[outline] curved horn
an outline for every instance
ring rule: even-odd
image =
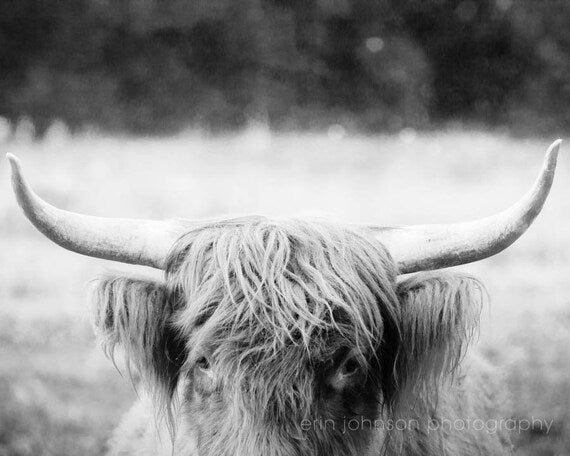
[[[377,239],[385,245],[396,260],[401,273],[408,273],[454,266],[480,260],[499,253],[518,239],[529,227],[541,210],[548,195],[553,181],[561,140],[559,139],[550,146],[546,154],[539,176],[531,190],[512,206],[504,211],[489,217],[473,221],[450,224],[411,226],[407,227],[370,227],[376,234]]]
[[[188,229],[188,225],[181,221],[155,221],[131,219],[121,219],[87,216],[62,210],[49,205],[33,192],[24,179],[19,161],[13,154],[6,154],[12,169],[12,184],[19,204],[26,216],[38,230],[54,242],[67,249],[83,255],[133,264],[144,265],[164,269],[168,252],[174,242]]]

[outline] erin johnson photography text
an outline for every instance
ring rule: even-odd
[[[301,420],[300,427],[304,432],[312,429],[327,430],[335,430],[339,429],[344,433],[365,429],[375,429],[389,431],[401,431],[423,429],[428,432],[438,432],[444,430],[467,431],[485,431],[493,434],[499,432],[516,432],[537,431],[543,434],[549,434],[555,421],[533,417],[529,419],[515,419],[511,418],[501,419],[490,419],[486,420],[478,418],[454,419],[432,419],[425,422],[415,419],[389,419],[385,420],[379,419],[372,420],[361,417],[360,418],[344,417],[342,421],[336,421],[331,419],[319,418],[312,420]]]

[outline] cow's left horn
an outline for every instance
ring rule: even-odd
[[[6,154],[12,169],[12,184],[19,204],[27,217],[37,229],[54,242],[67,249],[84,255],[127,263],[150,266],[164,269],[168,252],[175,240],[189,228],[183,221],[157,221],[130,219],[119,219],[88,216],[61,210],[50,205],[37,196],[28,185],[23,177],[20,164],[17,158],[11,154]]]
[[[504,211],[492,216],[474,221],[441,225],[430,225],[399,227],[369,227],[376,232],[377,237],[390,251],[397,263],[401,273],[409,273],[453,266],[477,261],[495,255],[515,242],[529,227],[541,210],[548,195],[553,181],[561,140],[557,140],[548,149],[541,172],[532,189],[516,203]]]

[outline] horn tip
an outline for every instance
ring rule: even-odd
[[[555,140],[550,146],[548,150],[548,154],[557,154],[563,141],[563,140],[559,138],[560,139]]]
[[[10,153],[7,153],[6,156],[10,164],[12,173],[12,181],[14,190],[17,194],[20,188],[25,185],[23,176],[21,163],[19,159],[14,155]]]
[[[559,152],[562,141],[562,139],[557,139],[550,145],[546,153],[544,163],[544,167],[549,170],[553,172],[556,166]]]
[[[13,174],[17,173],[19,174],[21,170],[21,165],[19,159],[14,155],[10,153],[6,153],[6,157],[10,164]]]

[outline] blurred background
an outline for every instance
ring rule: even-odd
[[[34,135],[41,139],[56,120],[75,132],[91,127],[105,132],[170,134],[192,127],[214,133],[237,130],[259,122],[279,131],[328,129],[332,123],[358,132],[393,132],[405,127],[436,128],[449,122],[496,128],[502,126],[520,134],[549,133],[567,129],[570,118],[570,3],[560,0],[282,0],[3,0],[0,5],[0,114],[12,129],[24,118],[33,125]]]
[[[549,142],[570,132],[570,3],[562,1],[502,0],[195,0],[1,0],[0,5],[0,147],[21,157],[31,185],[48,201],[63,208],[96,215],[157,218],[181,217],[202,218],[228,214],[259,213],[271,216],[318,216],[342,222],[384,224],[443,223],[486,216],[510,205],[531,186]],[[81,257],[62,250],[38,234],[23,217],[11,194],[7,161],[0,160],[0,456],[103,455],[110,432],[136,397],[127,379],[120,376],[96,345],[89,322],[89,280],[109,270],[157,276],[157,271]],[[551,195],[539,219],[513,247],[493,258],[460,268],[481,277],[492,298],[483,315],[479,345],[501,374],[504,388],[510,392],[509,418],[553,421],[550,431],[535,426],[513,436],[521,456],[564,456],[570,454],[570,171],[565,142]]]

